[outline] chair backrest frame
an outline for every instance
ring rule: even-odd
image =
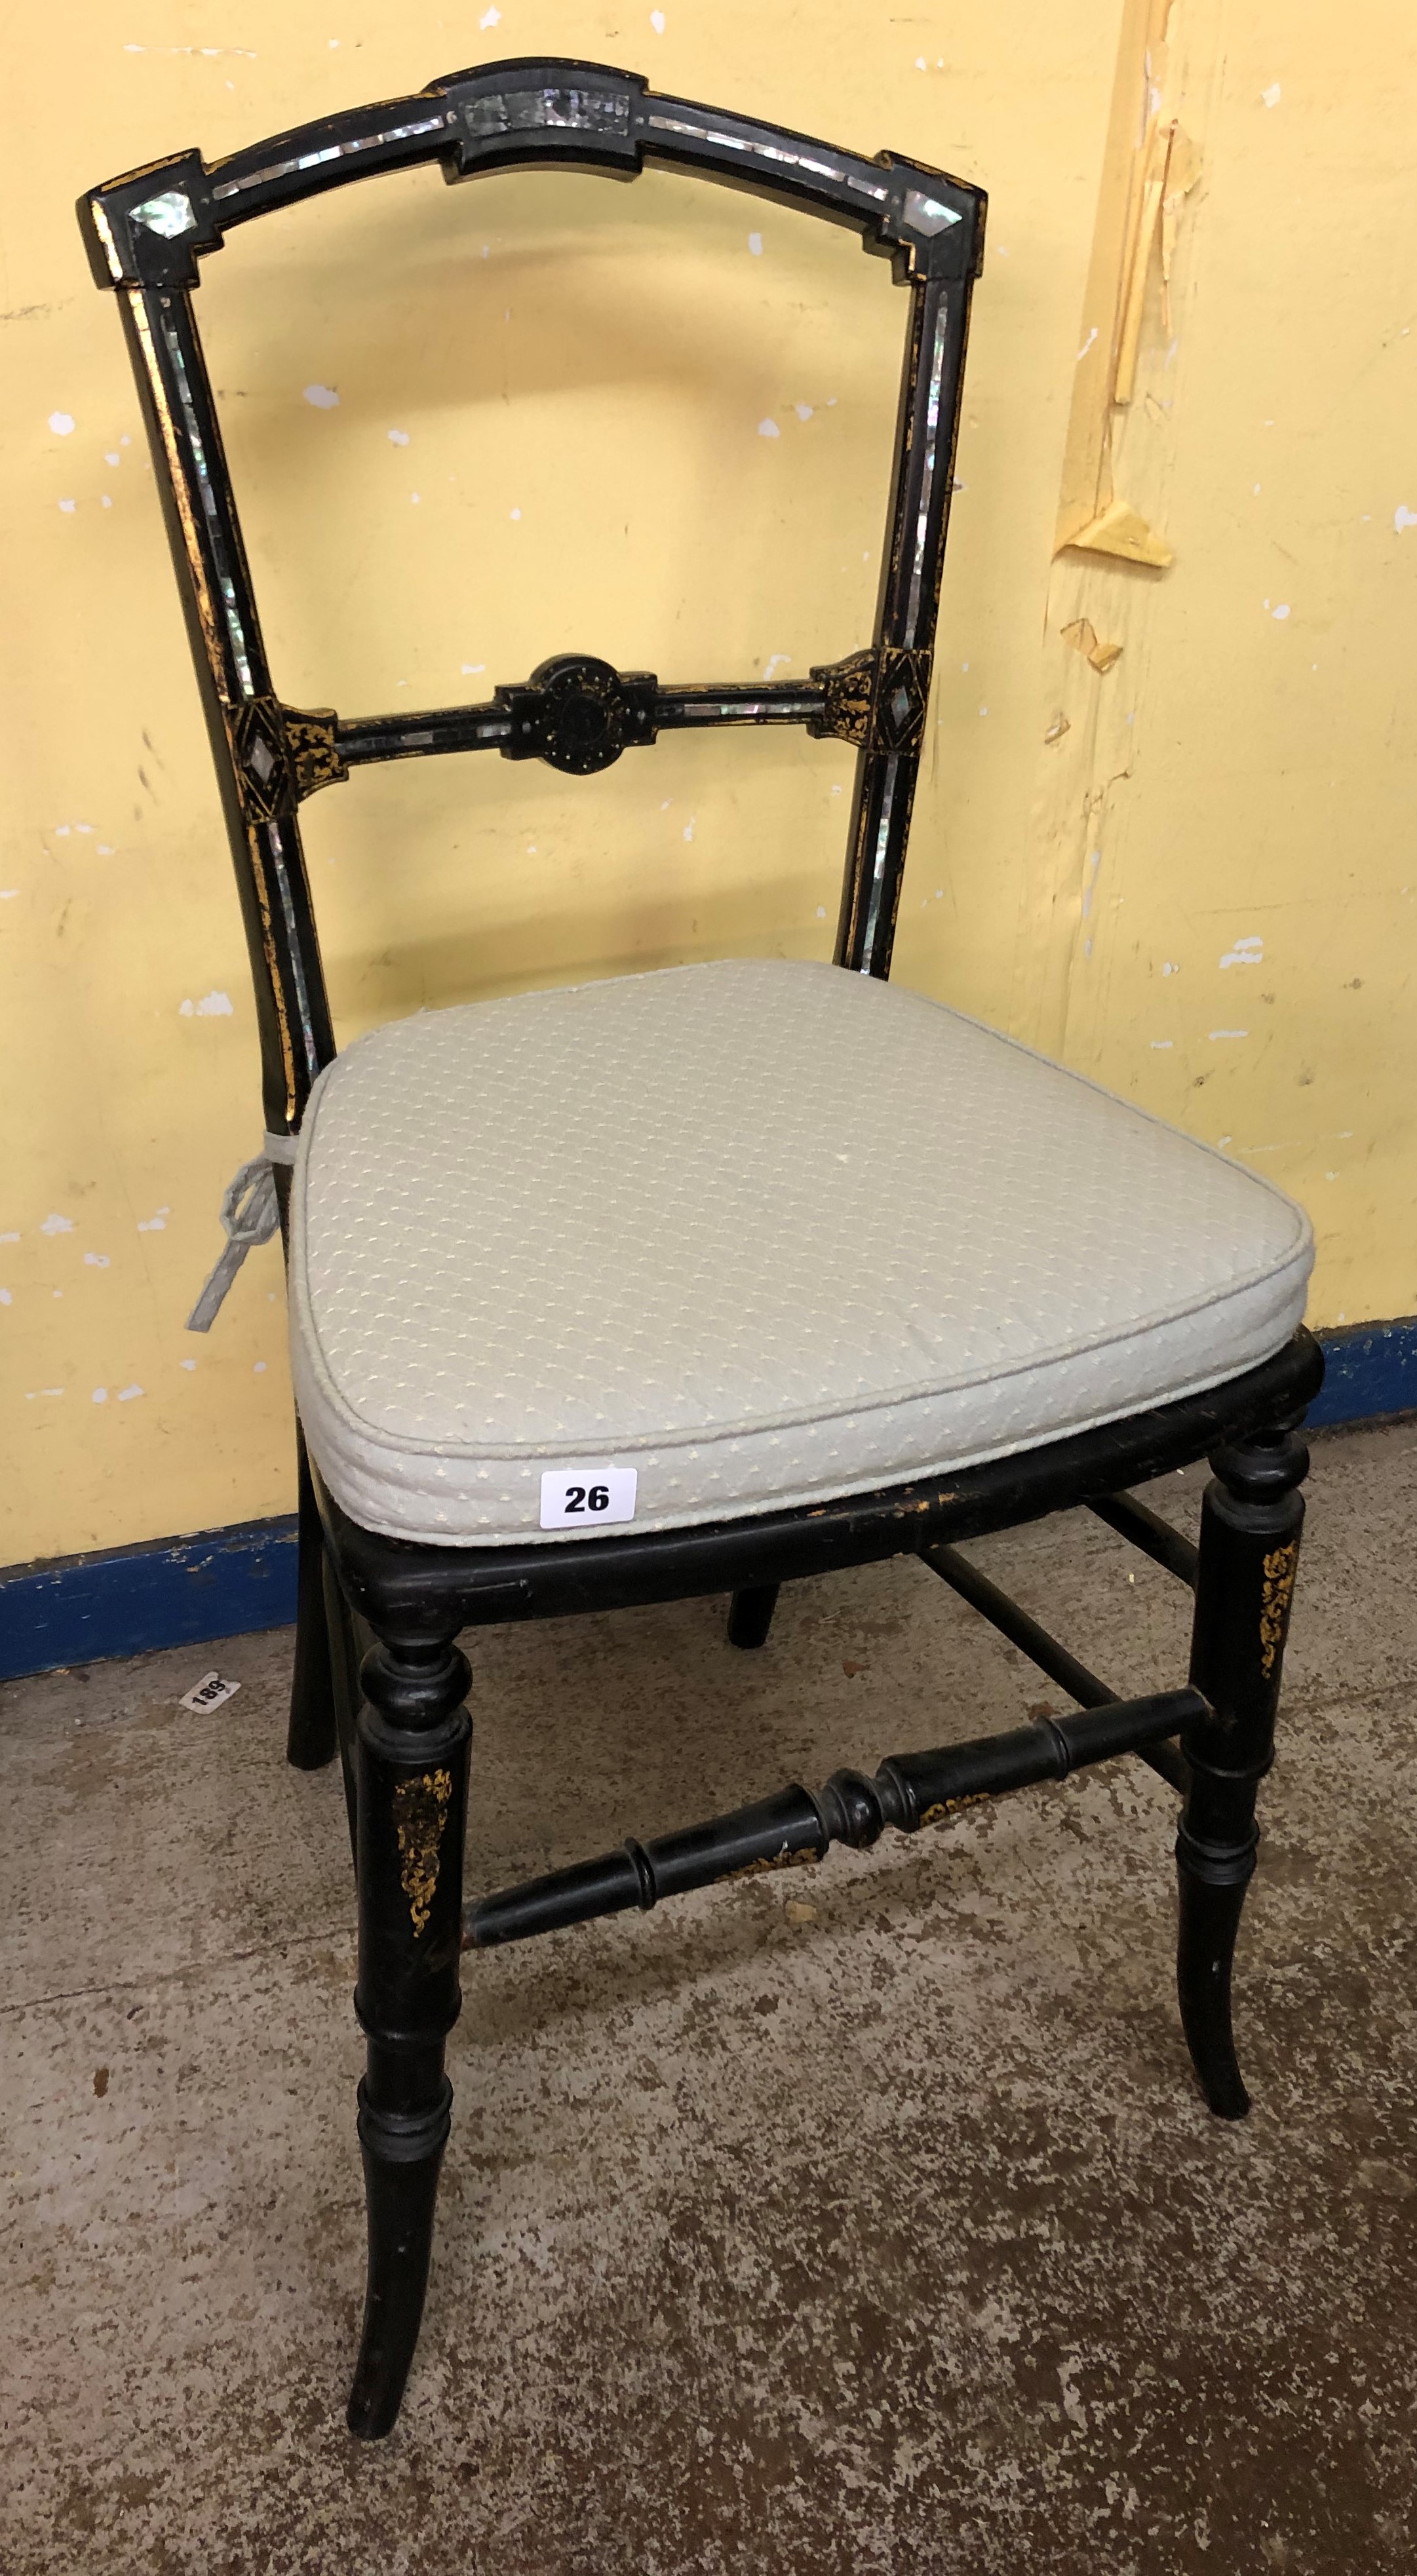
[[[155,465],[231,840],[255,985],[266,1126],[275,1135],[295,1131],[312,1083],[336,1050],[297,818],[302,799],[371,761],[483,748],[587,774],[664,730],[724,723],[798,723],[859,750],[835,959],[851,971],[887,976],[925,719],[956,445],[971,290],[983,254],[984,192],[890,152],[869,160],[766,123],[653,92],[639,75],[578,61],[528,57],[453,74],[416,95],[317,120],[209,165],[189,149],[88,191],[77,208],[97,284],[117,292]],[[577,166],[629,179],[655,161],[783,201],[860,231],[865,249],[885,255],[911,298],[873,644],[799,682],[662,687],[651,673],[622,674],[589,656],[560,655],[483,705],[361,720],[285,706],[274,692],[192,297],[203,258],[238,224],[357,178],[435,159],[451,182],[509,166]]]

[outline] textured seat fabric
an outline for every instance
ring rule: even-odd
[[[825,965],[728,960],[423,1014],[367,1035],[320,1076],[305,1117],[292,1193],[290,1292],[294,1388],[309,1447],[333,1495],[367,1528],[437,1543],[576,1543],[580,1530],[541,1528],[542,1476],[635,1469],[634,1528],[667,1529],[858,1492],[1010,1453],[1218,1383],[1275,1352],[1300,1322],[1313,1245],[1304,1213],[1266,1181],[1004,1037],[910,992]]]

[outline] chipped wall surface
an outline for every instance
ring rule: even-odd
[[[1099,500],[1122,500],[1175,551],[1170,570],[1152,572],[1072,547],[1060,552],[1049,597],[1043,721],[1067,715],[1039,789],[1028,904],[1010,1016],[1023,1033],[1273,1177],[1310,1207],[1320,1243],[1310,1320],[1330,1324],[1417,1310],[1417,1032],[1413,1016],[1416,754],[1408,704],[1417,637],[1417,518],[1411,426],[1417,404],[1417,225],[1409,144],[1385,104],[1417,83],[1417,27],[1408,11],[1380,4],[1337,23],[1317,5],[1232,7],[1218,0],[1152,2],[1122,35],[1144,33],[1150,136],[1172,134],[1173,238],[1159,215],[1130,402],[1112,406]],[[1079,616],[1125,651],[1100,677],[1063,639]],[[1137,173],[1149,147],[1134,109],[1125,147]]]
[[[991,246],[977,299],[930,735],[897,951],[900,978],[1050,1047],[1285,1182],[1320,1222],[1319,1321],[1417,1308],[1404,991],[1411,955],[1401,675],[1411,663],[1413,217],[1391,101],[1417,66],[1407,18],[1381,6],[1343,26],[1281,0],[959,0],[891,18],[857,0],[667,0],[663,11],[568,5],[309,12],[151,0],[131,26],[83,0],[11,27],[12,147],[4,174],[5,550],[18,607],[0,638],[8,718],[0,942],[7,993],[0,1325],[8,1465],[0,1561],[138,1539],[289,1509],[293,1482],[277,1249],[251,1256],[209,1340],[181,1325],[216,1248],[220,1189],[260,1136],[255,1034],[237,906],[178,605],[114,307],[90,286],[71,209],[80,186],[189,143],[210,154],[475,61],[539,50],[606,59],[870,151],[889,144],[989,186]],[[452,191],[430,170],[367,182],[240,232],[206,266],[199,301],[280,694],[347,714],[456,702],[568,648],[679,678],[793,675],[868,635],[904,302],[850,235],[685,178],[506,175]],[[828,953],[850,776],[842,748],[783,734],[672,738],[587,782],[477,756],[367,771],[304,809],[340,1037],[394,1013],[543,982],[723,953]],[[1173,558],[1165,570],[1075,541],[1111,511]]]

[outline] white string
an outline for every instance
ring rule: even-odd
[[[219,1216],[228,1239],[186,1321],[186,1330],[208,1332],[249,1250],[270,1240],[280,1225],[273,1165],[294,1165],[298,1141],[294,1136],[281,1137],[266,1133],[261,1154],[242,1165],[224,1193]]]

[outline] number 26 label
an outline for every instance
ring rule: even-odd
[[[633,1520],[636,1506],[637,1470],[600,1466],[573,1466],[542,1474],[541,1484],[540,1525],[543,1529],[591,1529]]]

